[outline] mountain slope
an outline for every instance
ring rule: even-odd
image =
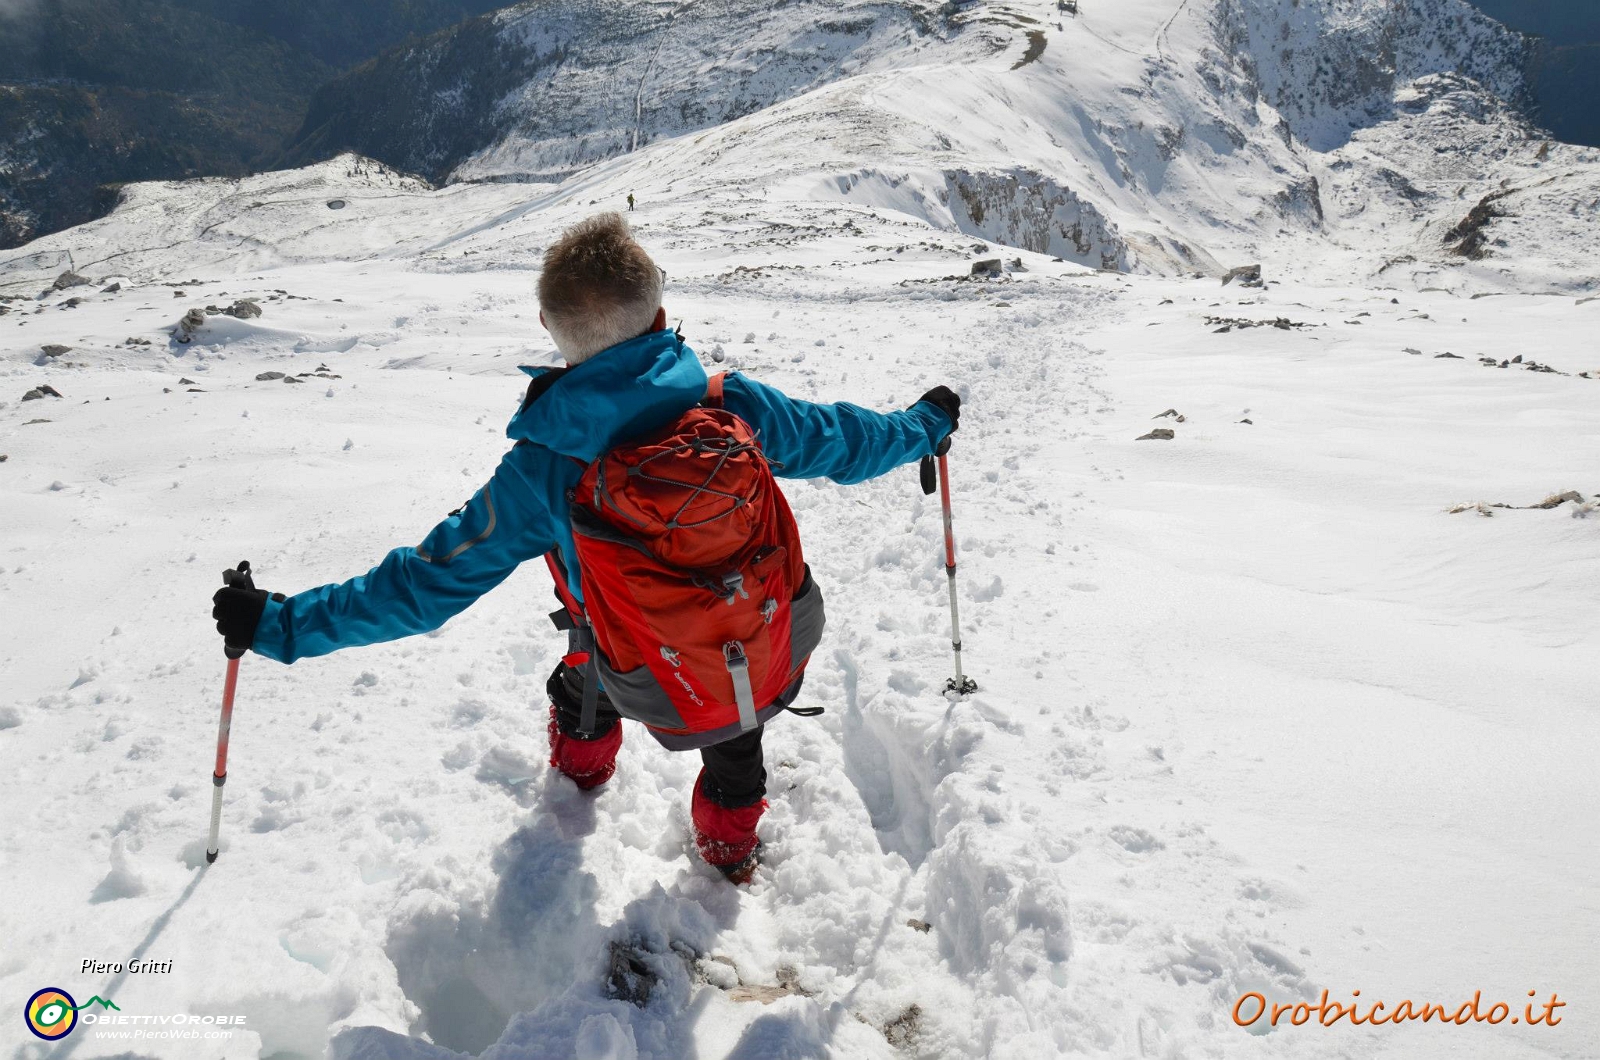
[[[337,69],[344,69],[416,37],[504,6],[499,0],[345,0],[339,3],[326,3],[319,0],[173,0],[178,6],[270,36]]]
[[[1600,96],[1600,9],[1585,0],[1473,0],[1480,9],[1513,29],[1535,35],[1531,71],[1531,84],[1539,122],[1562,141],[1600,147],[1600,120],[1591,102]]]
[[[492,172],[533,180],[554,179],[661,138],[713,127],[875,64],[887,54],[913,52],[925,41],[935,41],[942,25],[938,5],[922,0],[803,0],[776,8],[746,0],[643,4],[622,0],[532,0],[449,30],[355,70],[319,92],[289,156],[303,161],[350,149],[438,180],[493,144],[496,151]],[[958,60],[960,51],[941,53],[945,60]]]
[[[585,185],[654,196],[750,181],[902,210],[950,229],[1100,267],[1217,274],[1242,261],[1275,256],[1298,268],[1318,260],[1308,249],[1330,243],[1360,251],[1371,275],[1399,257],[1450,270],[1459,263],[1441,237],[1503,181],[1535,180],[1535,129],[1526,122],[1528,43],[1461,0],[1321,0],[1286,8],[1272,0],[1166,0],[1125,9],[1086,8],[1076,19],[1039,0],[942,7],[828,1],[775,9],[735,0],[683,9],[567,0],[518,5],[357,71],[319,98],[299,149],[308,157],[346,145],[437,179],[559,181],[576,172]],[[641,151],[639,189],[615,185],[610,162]],[[1592,267],[1551,281],[1582,290],[1596,280]],[[1408,191],[1445,178],[1459,181],[1449,195]],[[1575,244],[1556,257],[1581,261],[1584,235],[1574,227]],[[1481,134],[1461,138],[1463,106]],[[1577,164],[1583,156],[1558,145],[1556,157]],[[1378,188],[1376,204],[1360,200],[1362,187]],[[1593,178],[1582,162],[1573,179],[1581,185]],[[1436,108],[1416,101],[1447,97],[1455,102]]]
[[[115,202],[117,186],[129,182],[207,176],[239,176],[271,162],[302,123],[311,91],[342,67],[397,42],[495,6],[491,0],[359,0],[335,4],[218,0],[27,0],[0,4],[0,248],[97,217]]]
[[[162,0],[107,0],[95,3],[67,2],[27,6],[25,15],[0,12],[0,31],[8,45],[0,49],[0,247],[16,246],[42,233],[90,220],[116,201],[113,185],[125,182],[247,172],[251,160],[276,147],[294,126],[304,98],[304,86],[327,77],[323,64],[268,37],[189,12]]]

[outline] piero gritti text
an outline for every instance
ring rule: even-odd
[[[156,974],[171,974],[174,964],[172,960],[161,961],[133,959],[125,962],[113,961],[98,961],[91,959],[86,959],[81,962],[79,974],[85,975]]]

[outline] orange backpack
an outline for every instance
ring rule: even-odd
[[[589,632],[581,729],[593,732],[598,692],[601,686],[617,711],[672,737],[716,733],[720,740],[754,728],[792,701],[809,655],[820,640],[824,620],[820,596],[805,565],[797,525],[750,424],[721,408],[721,375],[712,378],[706,400],[663,428],[613,448],[588,465],[571,497],[571,514],[584,606],[572,600],[553,558],[559,592],[578,628]]]

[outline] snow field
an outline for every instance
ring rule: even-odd
[[[687,795],[698,764],[629,731],[616,779],[585,797],[545,767],[543,681],[561,651],[544,572],[525,569],[437,634],[283,667],[247,657],[239,693],[219,862],[200,868],[221,664],[206,604],[222,566],[250,557],[264,587],[290,591],[362,572],[391,546],[414,541],[488,477],[522,387],[514,366],[548,358],[529,294],[539,248],[595,196],[497,185],[383,199],[365,220],[322,223],[323,195],[358,196],[361,180],[306,193],[280,245],[242,208],[256,189],[167,188],[179,207],[235,227],[164,251],[138,211],[102,221],[94,238],[139,253],[123,293],[0,320],[4,727],[6,829],[0,835],[0,991],[25,995],[91,956],[172,959],[171,976],[61,984],[115,997],[127,1012],[184,1007],[250,1015],[225,1056],[486,1057],[1587,1056],[1596,1042],[1578,1019],[1559,1028],[1236,1029],[1227,1012],[1247,989],[1284,1001],[1347,994],[1453,1001],[1557,989],[1578,1014],[1592,973],[1594,851],[1577,842],[1597,808],[1585,750],[1597,734],[1577,663],[1594,652],[1595,524],[1572,510],[1443,513],[1464,500],[1532,504],[1561,489],[1597,493],[1591,303],[1287,285],[1262,291],[1100,274],[850,204],[756,200],[757,187],[646,202],[637,229],[669,273],[667,309],[712,366],[749,371],[797,395],[894,408],[947,381],[969,400],[952,460],[968,667],[983,689],[961,704],[938,694],[950,662],[938,516],[910,468],[864,487],[789,484],[831,622],[801,701],[830,713],[771,726],[767,861],[748,890],[730,889],[690,852]],[[604,996],[608,942],[631,941],[660,980],[643,1008]],[[281,291],[257,322],[215,318],[188,347],[162,333],[189,306]],[[991,283],[944,280],[984,256],[1020,257],[1028,270]],[[108,1055],[83,1036],[51,1054],[5,1025],[0,1039],[17,1057]],[[1525,351],[1569,376],[1481,366],[1474,355]],[[341,242],[388,226],[402,249],[366,260]],[[1215,332],[1208,315],[1328,325]],[[769,1005],[732,1000],[740,984],[783,994]],[[261,371],[312,372],[300,385],[254,379]],[[207,280],[178,300],[156,278]],[[38,856],[38,822],[69,839]],[[40,381],[67,396],[18,403]],[[76,346],[42,365],[37,343]],[[1165,424],[1174,442],[1132,440]]]

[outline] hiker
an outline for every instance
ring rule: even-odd
[[[634,195],[630,192],[627,197],[628,212],[633,212],[635,207],[635,200]]]
[[[766,806],[762,727],[794,702],[824,623],[822,593],[806,567],[793,517],[772,476],[858,483],[943,449],[959,423],[960,397],[937,386],[906,410],[879,414],[851,404],[810,404],[739,373],[710,377],[678,333],[666,329],[662,272],[614,212],[575,224],[546,252],[538,285],[540,316],[566,366],[522,369],[532,379],[506,432],[515,442],[488,483],[414,547],[396,548],[366,575],[288,597],[233,583],[215,593],[213,615],[227,644],[285,663],[434,630],[501,582],[524,561],[545,558],[563,606],[551,619],[569,635],[569,651],[548,679],[550,763],[583,790],[598,788],[613,775],[625,717],[641,722],[664,748],[701,751],[703,767],[692,793],[693,836],[703,858],[737,883],[748,880],[758,859],[757,824]]]

